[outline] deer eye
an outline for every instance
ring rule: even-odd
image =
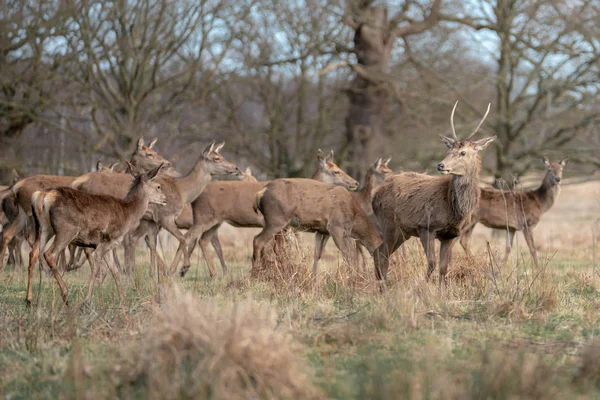
[[[340,173],[340,171],[336,171],[338,170],[334,171],[334,174],[339,175]]]
[[[466,154],[466,151],[461,151],[460,154],[462,156],[466,156],[467,152]]]
[[[152,158],[154,157],[154,155],[150,153],[147,153],[147,157]]]

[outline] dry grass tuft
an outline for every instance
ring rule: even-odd
[[[145,387],[149,396],[162,399],[189,398],[222,398],[235,399],[258,398],[317,398],[318,394],[310,379],[310,375],[301,357],[301,349],[286,330],[278,324],[277,317],[272,309],[249,300],[221,308],[209,301],[203,300],[189,293],[184,293],[174,290],[164,307],[158,310],[151,328],[124,359],[126,363],[133,359],[129,381],[131,385]]]

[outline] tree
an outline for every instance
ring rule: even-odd
[[[349,156],[353,163],[349,171],[356,178],[361,179],[368,162],[375,157],[374,143],[381,137],[393,87],[389,75],[389,60],[397,38],[403,38],[424,32],[434,26],[439,20],[441,0],[435,0],[427,11],[416,2],[406,1],[401,9],[392,17],[388,18],[388,9],[384,6],[373,6],[374,0],[357,0],[350,1],[344,20],[346,24],[354,30],[354,46],[353,51],[356,56],[357,64],[352,66],[355,76],[347,92],[350,104],[345,122]],[[417,12],[424,16],[417,20],[410,16]]]
[[[511,173],[519,175],[523,173],[546,152],[559,149],[573,143],[577,136],[585,132],[600,116],[600,109],[597,98],[600,81],[600,33],[597,22],[600,17],[600,7],[596,1],[583,0],[575,2],[566,0],[543,1],[539,0],[479,0],[469,3],[469,7],[452,14],[442,14],[441,18],[490,35],[495,47],[492,54],[496,66],[491,79],[495,86],[494,110],[491,115],[493,130],[499,137],[496,153],[496,164],[492,170],[496,178],[508,179]]]

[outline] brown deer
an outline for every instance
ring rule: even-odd
[[[33,270],[41,252],[60,288],[63,301],[68,305],[68,293],[67,288],[59,273],[56,263],[58,254],[71,243],[81,246],[95,248],[96,262],[91,263],[92,267],[87,299],[91,299],[94,279],[101,259],[105,261],[115,281],[119,293],[121,309],[125,312],[123,292],[120,285],[120,275],[111,258],[106,256],[108,251],[114,248],[122,239],[125,234],[134,228],[147,210],[149,204],[166,205],[166,197],[161,189],[161,185],[155,179],[162,166],[161,165],[141,175],[131,163],[129,167],[134,179],[125,198],[121,199],[106,195],[95,195],[67,187],[62,187],[45,191],[37,191],[32,195],[33,211],[36,228],[35,240],[31,250],[28,274],[27,303],[31,305]],[[46,243],[54,235],[54,243],[44,252]]]
[[[368,214],[370,208],[362,202],[370,196],[370,188],[375,184],[372,178],[364,191],[360,193],[351,193],[347,188],[355,190],[358,186],[354,180],[348,177],[339,186],[307,179],[278,179],[271,182],[257,195],[256,208],[264,215],[265,227],[254,239],[253,260],[253,271],[256,271],[264,248],[274,235],[289,226],[302,230],[318,233],[316,240],[314,265],[315,291],[317,290],[317,266],[325,236],[331,236],[347,262],[353,265],[356,251],[354,243],[351,239],[355,239],[371,253],[381,244],[381,237]]]
[[[12,178],[9,186],[4,186],[0,187],[0,200],[1,204],[0,215],[0,223],[4,230],[7,225],[16,218],[18,214],[18,205],[14,194],[11,189],[12,186],[18,182],[21,178],[17,171],[13,169],[12,172]],[[21,247],[25,237],[21,234],[14,237],[8,244],[8,264],[22,266],[22,260]]]
[[[382,290],[384,290],[390,255],[411,236],[419,237],[424,248],[428,262],[427,278],[435,271],[436,261],[434,239],[441,240],[440,257],[440,285],[444,281],[451,256],[452,247],[464,226],[479,203],[479,175],[481,164],[479,153],[495,140],[496,136],[478,140],[472,140],[489,113],[490,105],[481,121],[472,133],[464,140],[460,140],[456,135],[453,118],[458,102],[454,106],[451,116],[453,139],[440,135],[441,139],[449,149],[446,158],[437,165],[437,170],[445,176],[436,177],[415,173],[403,173],[390,177],[376,191],[372,204],[379,228],[383,238],[383,243],[375,252],[374,256],[376,277],[380,280]]]
[[[194,246],[198,241],[206,259],[205,244],[209,239],[218,254],[224,274],[227,270],[217,233],[219,228],[225,221],[236,227],[249,227],[260,228],[264,227],[264,220],[262,214],[255,212],[254,207],[256,200],[256,193],[263,189],[270,182],[211,182],[206,189],[192,204],[194,224],[186,235],[189,239],[188,257],[193,252]],[[319,149],[317,153],[317,171],[313,174],[312,179],[335,184],[339,184],[352,187],[357,183],[345,173],[334,161],[334,152],[330,151],[327,156]],[[207,259],[210,276],[216,275],[216,271]],[[181,277],[185,275],[187,268],[182,268],[180,272]],[[172,267],[176,267],[178,260],[177,254]],[[183,249],[177,249],[179,253]]]
[[[8,243],[17,235],[21,234],[25,229],[31,216],[31,197],[34,192],[59,187],[69,187],[78,178],[69,176],[41,175],[34,175],[21,180],[11,187],[18,203],[18,214],[16,218],[10,222],[8,227],[2,231],[2,235],[0,243],[0,271],[2,271],[4,256]],[[156,138],[149,146],[145,146],[143,137],[139,139],[137,148],[133,153],[130,160],[131,164],[139,168],[148,170],[162,164],[167,172],[173,168],[172,164],[159,155],[152,147],[156,142]]]
[[[539,222],[542,215],[552,208],[560,193],[560,185],[564,167],[568,164],[568,159],[564,159],[560,162],[550,163],[548,158],[544,157],[543,161],[547,169],[540,187],[534,190],[522,191],[506,191],[488,188],[481,188],[481,195],[478,208],[473,212],[469,223],[462,232],[460,242],[466,253],[470,255],[470,239],[476,224],[480,223],[490,228],[503,230],[507,231],[506,251],[503,262],[506,263],[510,254],[516,231],[522,231],[536,267],[538,266],[538,259],[533,235],[533,231]]]
[[[155,270],[157,263],[156,239],[159,228],[163,228],[177,238],[181,245],[186,246],[186,240],[184,236],[179,230],[175,222],[176,217],[181,213],[185,204],[194,201],[204,189],[213,175],[238,174],[238,168],[222,156],[218,151],[223,147],[224,143],[215,146],[214,140],[205,149],[188,175],[176,178],[161,174],[157,179],[167,197],[167,205],[162,207],[150,206],[142,222],[148,224],[145,228],[148,233],[148,244],[150,248],[152,270]],[[128,174],[118,173],[109,174],[97,173],[90,173],[85,181],[76,187],[90,193],[109,193],[121,198],[126,194],[126,189],[130,184],[131,178]],[[189,266],[189,259],[184,252],[184,265]],[[152,226],[153,222],[157,226]]]

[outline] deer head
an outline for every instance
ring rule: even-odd
[[[258,182],[258,181],[252,174],[250,167],[246,167],[245,171],[239,171],[238,176],[239,180],[243,182]]]
[[[483,118],[473,132],[465,140],[460,140],[456,135],[453,118],[458,102],[454,105],[451,116],[451,123],[453,138],[440,135],[441,140],[449,149],[447,155],[442,162],[437,165],[437,169],[440,173],[461,176],[473,173],[477,173],[480,166],[481,160],[478,153],[495,140],[497,136],[490,137],[474,141],[472,139],[482,125],[490,111],[491,104],[489,105]]]
[[[148,171],[162,164],[163,166],[161,170],[164,173],[171,175],[172,172],[176,172],[171,162],[162,157],[158,152],[153,149],[157,141],[157,139],[152,140],[148,146],[144,146],[144,138],[141,136],[137,143],[136,149],[130,159],[130,163],[136,167],[140,171]]]
[[[546,174],[544,178],[544,182],[551,187],[557,185],[559,185],[562,179],[563,171],[564,167],[568,164],[569,159],[567,157],[559,162],[550,163],[549,159],[544,156],[543,161],[547,168]]]
[[[393,174],[392,170],[388,165],[391,160],[391,157],[387,158],[389,159],[383,160],[380,157],[371,167],[371,172],[375,178],[375,182],[374,182],[376,186],[380,185],[387,177]]]
[[[100,159],[97,163],[96,167],[96,171],[99,172],[113,173],[115,172],[115,168],[119,165],[118,161],[111,164],[107,166],[104,165]]]
[[[21,177],[19,173],[14,169],[12,169],[12,174],[11,185],[13,185],[17,183],[17,182],[21,180]]]
[[[358,182],[347,174],[333,161],[334,157],[333,149],[326,157],[320,148],[317,153],[318,169],[317,174],[321,175],[320,180],[326,183],[345,187],[349,190],[356,190],[358,187]]]
[[[219,152],[221,150],[225,143],[223,142],[215,146],[215,141],[212,141],[205,149],[203,152],[202,157],[205,162],[206,171],[212,175],[240,174],[241,172],[236,165],[225,159]]]
[[[147,172],[143,173],[140,173],[137,168],[128,161],[127,162],[129,172],[134,178],[132,186],[141,185],[143,192],[148,198],[148,203],[157,204],[163,206],[167,204],[167,197],[163,192],[159,183],[154,180],[164,165],[161,164]]]

